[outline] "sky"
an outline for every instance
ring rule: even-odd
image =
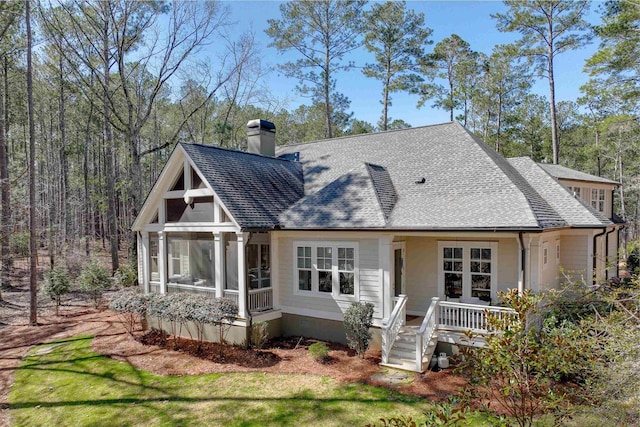
[[[489,54],[495,45],[513,42],[519,38],[518,33],[501,33],[496,28],[496,20],[491,18],[491,14],[507,11],[500,1],[407,1],[407,7],[424,14],[426,25],[433,30],[431,50],[436,43],[453,34],[457,34],[471,45],[471,49]],[[268,46],[270,39],[264,32],[268,25],[267,19],[280,17],[279,2],[269,1],[224,1],[230,8],[234,31],[253,30],[265,64],[275,69],[265,78],[266,86],[280,99],[288,99],[287,109],[295,109],[302,103],[308,104],[309,100],[298,95],[294,89],[298,81],[286,77],[277,70],[277,64],[296,59],[294,55],[281,53]],[[381,83],[374,79],[365,77],[359,68],[337,74],[337,90],[347,96],[351,101],[350,109],[357,119],[364,120],[375,125],[381,116]],[[583,72],[584,61],[597,50],[597,40],[577,51],[567,52],[557,57],[555,63],[556,101],[574,101],[580,96],[579,87],[589,79]],[[416,106],[419,97],[400,93],[393,93],[390,114],[392,119],[401,119],[414,126],[420,126],[445,122],[450,119],[447,111],[431,108],[428,102],[419,110]],[[360,67],[369,62],[373,62],[373,57],[363,46],[345,58]],[[549,89],[547,79],[537,78],[533,88],[534,92],[548,97]],[[598,9],[601,2],[593,1],[589,13],[585,18],[590,23],[596,24],[600,21]]]

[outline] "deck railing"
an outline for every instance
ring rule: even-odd
[[[471,331],[477,333],[487,333],[487,313],[491,313],[495,314],[500,318],[505,318],[513,313],[512,309],[504,307],[499,307],[460,303],[444,301],[439,301],[438,308],[439,328],[454,331]]]
[[[397,337],[397,335],[401,327],[405,324],[406,318],[406,308],[407,296],[402,294],[394,298],[394,307],[390,316],[389,319],[385,319],[384,326],[382,333],[382,363],[388,363],[389,354]]]
[[[273,295],[272,288],[262,288],[260,289],[253,289],[249,290],[249,310],[253,312],[269,310],[273,308]]]
[[[432,339],[436,338],[437,331],[439,324],[439,312],[438,307],[439,301],[439,297],[434,297],[428,309],[420,328],[416,333],[416,366],[420,372],[422,369],[423,361],[425,357],[430,358],[432,354],[427,354],[427,350]]]

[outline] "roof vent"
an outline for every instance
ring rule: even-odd
[[[271,122],[259,119],[255,119],[247,122],[248,152],[266,156],[275,157],[275,125]]]
[[[415,184],[424,184],[426,182],[426,178],[424,177],[423,176],[420,180],[416,181],[415,180]]]

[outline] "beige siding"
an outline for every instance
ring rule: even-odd
[[[618,230],[617,230],[609,234],[609,246],[607,264],[609,266],[608,275],[609,278],[615,277],[617,274],[618,252]]]
[[[558,289],[559,285],[560,267],[561,263],[557,260],[556,253],[556,244],[560,243],[560,247],[561,253],[564,249],[562,246],[560,234],[556,232],[544,233],[541,238],[540,251],[540,273],[539,290],[542,291],[553,289]],[[547,259],[547,264],[544,266],[544,250],[545,246],[548,250]]]
[[[565,281],[569,280],[574,281],[578,280],[587,282],[591,279],[586,276],[588,269],[587,263],[588,259],[588,239],[591,237],[587,235],[569,235],[561,237],[561,253],[560,266],[565,273],[561,275],[561,281]]]
[[[438,296],[438,240],[448,241],[457,239],[451,238],[406,237],[406,289],[408,298],[407,307],[408,312],[422,313],[426,312],[432,297]],[[518,286],[518,241],[514,238],[490,240],[498,243],[497,266],[497,291],[505,291]],[[481,239],[464,239],[471,241],[485,241]]]
[[[359,300],[363,302],[371,302],[374,306],[374,318],[382,319],[382,287],[380,281],[380,273],[378,265],[378,239],[360,239],[320,237],[321,233],[313,236],[287,237],[279,238],[279,285],[280,306],[289,307],[301,311],[309,311],[327,313],[329,318],[339,316],[346,310],[352,301],[347,299],[335,299],[331,297],[295,294],[294,266],[295,258],[293,251],[294,241],[325,241],[358,242],[359,286]]]

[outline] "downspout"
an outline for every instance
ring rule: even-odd
[[[609,257],[609,235],[615,231],[617,227],[613,227],[610,231],[606,232],[605,237],[605,262],[608,263]],[[608,269],[605,263],[605,279],[608,280],[609,278],[609,272],[608,274],[609,268]]]
[[[593,236],[593,243],[592,248],[593,246],[592,267],[593,277],[592,284],[596,286],[597,267],[596,269],[597,259],[597,238],[603,236],[606,232],[606,228],[604,228],[602,232],[597,234]]]
[[[519,274],[518,283],[518,292],[521,296],[523,294],[525,287],[525,274],[526,252],[523,240],[523,232],[518,232],[518,246],[520,254],[518,262],[518,270]]]

